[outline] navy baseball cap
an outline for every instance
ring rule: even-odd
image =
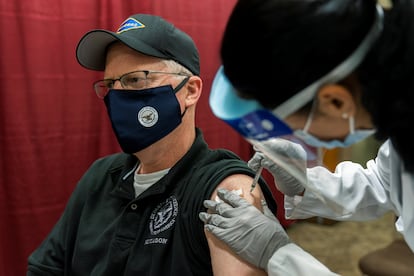
[[[199,62],[199,54],[194,42],[190,36],[177,28],[172,24],[161,17],[147,14],[135,14],[123,21],[116,32],[101,29],[97,29],[87,32],[81,39],[78,44],[76,51],[76,56],[79,63],[84,67],[91,70],[104,71],[106,58],[106,52],[109,45],[114,42],[119,41],[131,48],[143,54],[163,59],[170,59],[175,61],[187,68],[195,75],[199,75],[200,71]]]

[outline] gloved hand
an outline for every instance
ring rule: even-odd
[[[226,243],[233,251],[244,259],[256,266],[266,270],[269,261],[272,255],[280,248],[291,242],[289,238],[277,219],[268,208],[264,200],[262,202],[264,213],[263,213],[243,198],[227,190],[218,189],[218,197],[224,201],[218,202],[210,200],[204,200],[204,206],[214,213],[201,212],[199,215],[200,219],[206,223],[205,228],[216,236],[220,240]]]
[[[248,162],[248,166],[254,170],[256,170],[261,166],[269,170],[274,177],[276,188],[284,194],[289,196],[300,195],[305,189],[303,185],[306,181],[306,152],[299,144],[280,138],[273,138],[262,143],[262,146],[268,151],[270,156],[274,156],[277,160],[278,164],[263,153],[259,151],[256,152],[252,158]],[[258,150],[255,146],[254,150]]]

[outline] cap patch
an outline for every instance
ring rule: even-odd
[[[145,25],[134,18],[128,18],[121,24],[117,31],[117,33],[121,33],[129,30],[143,28],[145,27]]]

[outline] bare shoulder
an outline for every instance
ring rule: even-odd
[[[256,186],[252,193],[250,193],[251,186],[253,181],[253,177],[243,174],[235,174],[229,176],[222,181],[217,187],[215,191],[214,191],[212,195],[211,200],[216,200],[217,192],[217,188],[223,188],[237,193],[248,201],[254,205],[259,209],[262,209],[261,201],[264,197],[261,189],[259,185]]]
[[[265,271],[250,264],[243,260],[237,255],[224,243],[217,238],[211,233],[205,230],[206,237],[209,245],[213,269],[214,275],[256,275],[254,276],[263,275],[267,275]],[[250,190],[253,178],[247,175],[241,174],[235,174],[227,177],[221,182],[213,193],[211,199],[216,201],[217,191],[218,188],[223,188],[240,194],[241,196],[261,210],[262,210],[261,200],[263,196],[262,192],[258,184],[251,194]]]

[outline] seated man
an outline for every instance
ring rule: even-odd
[[[136,14],[124,21],[116,32],[93,30],[84,35],[77,46],[77,59],[82,66],[92,70],[104,71],[104,79],[94,83],[95,91],[105,104],[117,139],[124,152],[105,157],[96,161],[80,180],[67,205],[63,214],[46,239],[30,256],[27,275],[186,275],[261,275],[265,272],[245,262],[231,252],[229,248],[213,236],[204,232],[204,226],[197,214],[206,210],[202,200],[215,198],[217,189],[222,187],[231,190],[241,190],[244,197],[259,208],[262,199],[266,199],[271,209],[275,212],[275,204],[268,189],[261,179],[259,187],[249,193],[254,173],[243,161],[230,151],[209,149],[200,131],[195,125],[196,105],[201,95],[202,81],[199,76],[199,61],[198,52],[191,38],[160,17],[142,14]]]

